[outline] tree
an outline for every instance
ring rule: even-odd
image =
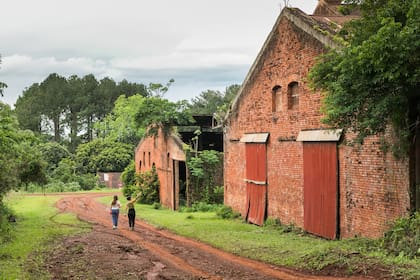
[[[101,121],[96,124],[95,128],[98,132],[99,137],[110,140],[130,144],[134,146],[138,144],[139,140],[144,136],[145,131],[145,127],[139,127],[136,122],[135,117],[139,108],[141,108],[146,98],[138,94],[127,97],[125,95],[121,95],[116,101],[113,110]]]
[[[39,152],[35,148],[38,143],[38,140],[31,131],[23,131],[19,129],[16,117],[8,105],[0,102],[0,160],[1,164],[0,173],[0,204],[4,194],[13,188],[17,189],[21,184],[25,184],[32,182],[45,183],[46,178],[45,173],[45,164]]]
[[[45,143],[41,143],[37,148],[40,152],[45,162],[47,162],[47,172],[50,174],[57,168],[61,160],[65,158],[72,158],[72,154],[68,151],[66,147],[56,142],[49,142]]]
[[[240,87],[239,85],[231,85],[226,87],[225,91],[221,92],[217,90],[213,90],[207,89],[209,90],[204,91],[198,96],[194,98],[190,101],[190,109],[192,114],[204,114],[211,115],[219,111],[222,107],[227,109],[230,104],[237,93]]]
[[[48,117],[49,120],[53,122],[54,141],[60,142],[62,134],[62,115],[66,108],[66,99],[65,97],[68,91],[67,80],[63,77],[55,73],[52,73],[41,83],[40,88],[43,96],[42,100],[44,101],[43,106],[41,110],[44,115]]]
[[[77,171],[82,174],[89,173],[96,173],[97,171],[108,172],[122,172],[132,159],[133,155],[133,151],[132,146],[127,144],[99,139],[92,140],[94,141],[79,145],[77,149],[75,159],[77,166]]]
[[[3,96],[3,89],[8,87],[7,86],[5,83],[4,83],[0,81],[0,96]],[[0,65],[1,63],[1,54],[0,56]]]
[[[163,130],[164,135],[169,135],[173,127],[177,125],[192,123],[193,121],[192,117],[188,109],[188,105],[186,101],[171,102],[171,101],[158,97],[153,96],[145,99],[141,107],[139,107],[135,116],[136,123],[140,127],[147,128],[147,135],[157,135],[159,129]]]
[[[372,0],[358,1],[352,0],[351,5],[360,2],[361,18],[352,22],[342,30],[340,39],[344,43],[342,48],[329,51],[311,71],[309,77],[315,88],[321,88],[324,92],[323,105],[322,109],[325,114],[325,122],[333,126],[356,132],[361,141],[366,136],[384,132],[391,125],[399,142],[395,146],[408,155],[410,163],[410,183],[411,209],[420,209],[420,162],[416,154],[420,154],[420,132],[419,128],[420,118],[420,37],[419,33],[420,19],[420,0],[414,0]]]
[[[19,96],[16,102],[15,106],[15,110],[19,123],[20,129],[28,129],[32,131],[38,135],[42,133],[43,129],[41,125],[42,119],[42,115],[43,99],[41,91],[39,84],[35,83],[24,90],[22,96]]]
[[[234,84],[227,87],[224,92],[217,91],[213,90],[209,90],[202,92],[199,96],[192,99],[189,106],[192,114],[197,114],[212,115],[218,123],[222,123],[231,104],[240,89],[239,85]]]

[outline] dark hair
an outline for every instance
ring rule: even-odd
[[[116,195],[114,195],[112,203],[112,205],[115,205],[118,199],[118,196]]]

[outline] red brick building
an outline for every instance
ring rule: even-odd
[[[290,8],[283,9],[244,81],[224,124],[224,167],[225,203],[241,213],[249,222],[261,225],[267,217],[278,218],[283,224],[294,224],[309,232],[331,239],[357,236],[378,237],[388,228],[390,221],[407,213],[409,206],[409,185],[408,160],[396,160],[391,153],[381,150],[380,137],[369,137],[362,145],[352,144],[353,135],[343,133],[341,129],[331,129],[321,123],[320,104],[321,94],[310,89],[307,81],[307,74],[319,55],[337,46],[331,36],[348,17],[342,17],[336,12],[339,1],[320,1],[313,16],[309,16],[298,9]]]
[[[142,139],[138,145],[135,152],[135,160],[136,172],[138,173],[151,170],[153,165],[156,169],[160,184],[160,200],[161,204],[173,210],[177,209],[181,191],[181,197],[184,195],[182,189],[185,188],[186,176],[185,154],[183,148],[183,142],[177,135],[173,134],[166,136],[164,136],[160,130],[159,133],[156,137],[151,136]]]
[[[202,115],[193,116],[195,123],[188,126],[181,126],[177,127],[177,133],[164,136],[161,130],[156,137],[152,136],[143,138],[138,145],[135,152],[135,165],[137,173],[151,170],[152,166],[155,166],[158,175],[160,186],[160,200],[161,204],[168,208],[175,210],[179,207],[181,200],[186,200],[186,187],[188,178],[188,174],[186,164],[186,157],[183,145],[189,144],[192,145],[192,140],[195,136],[194,131],[200,130],[201,134],[198,136],[197,147],[198,151],[205,150],[210,150],[223,151],[223,136],[221,128],[212,128],[212,116]]]

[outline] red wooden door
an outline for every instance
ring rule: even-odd
[[[334,240],[337,236],[337,215],[338,211],[337,198],[338,185],[337,160],[337,151],[336,142],[303,142],[304,171],[304,226],[305,230],[314,234]]]
[[[266,180],[266,147],[265,143],[246,143],[246,175],[247,197],[247,220],[252,223],[259,225],[263,225],[265,217],[267,189]]]

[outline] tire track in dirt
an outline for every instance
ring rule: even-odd
[[[328,279],[335,280],[344,279],[348,280],[365,279],[369,278],[350,277],[344,278],[307,275],[281,267],[277,267],[231,254],[217,249],[208,245],[177,235],[165,230],[160,230],[146,223],[136,220],[136,231],[128,231],[128,225],[127,218],[121,215],[119,229],[114,233],[129,239],[150,252],[164,263],[170,264],[199,279],[282,279],[286,280],[309,279]],[[80,219],[107,227],[111,227],[111,221],[106,206],[94,200],[95,198],[111,194],[97,193],[99,194],[69,195],[59,200],[56,205],[61,211],[67,211],[75,213]]]

